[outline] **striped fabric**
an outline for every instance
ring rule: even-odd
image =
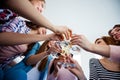
[[[0,32],[9,32],[22,33],[26,34],[30,32],[30,28],[26,26],[26,24],[24,20],[20,17],[15,17],[14,19],[10,20],[10,21],[5,23],[5,24],[0,25]]]
[[[98,59],[93,58],[89,60],[91,61],[89,63],[90,67],[90,80],[120,80],[120,72],[111,71],[104,68],[101,63],[100,63]],[[111,66],[113,66],[112,64]]]

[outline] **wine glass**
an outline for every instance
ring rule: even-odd
[[[62,53],[67,53],[68,54],[72,52],[73,54],[74,52],[79,53],[80,51],[80,47],[76,45],[72,45],[70,42],[70,40],[67,40],[63,41],[58,41],[57,43],[61,46],[62,50]]]
[[[80,47],[76,45],[72,45],[70,42],[70,40],[66,40],[64,41],[56,41],[55,44],[56,45],[61,47],[62,51],[61,55],[68,54],[72,54],[70,53],[75,54],[76,51],[77,53],[80,52]],[[68,67],[75,67],[76,65],[72,63],[64,62],[58,62],[57,64],[62,66],[63,67],[67,68]],[[58,56],[59,58],[58,53],[53,52],[52,55],[54,58],[58,58]]]

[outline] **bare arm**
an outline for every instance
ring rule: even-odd
[[[30,56],[27,60],[26,63],[28,65],[35,65],[36,64],[41,60],[48,55],[47,52],[43,52],[35,55]]]
[[[50,47],[47,51],[47,49],[49,42],[49,41],[46,42],[44,42],[42,46],[40,48],[38,52],[34,55],[32,55],[28,58],[26,63],[29,65],[37,64],[38,61],[42,60],[42,59],[50,54],[55,52],[56,53],[60,53],[62,51],[57,48],[59,47],[53,47],[55,46]]]
[[[4,2],[7,7],[8,8],[14,11],[24,17],[30,20],[34,23],[36,23],[36,24],[44,27],[51,30],[52,31],[58,34],[65,34],[66,39],[69,39],[70,37],[70,35],[68,35],[72,32],[71,31],[68,27],[64,26],[56,26],[54,25],[43,16],[41,15],[43,14],[40,14],[28,0],[6,0],[8,1],[4,1]]]
[[[89,51],[93,53],[101,55],[106,57],[110,57],[110,47],[107,45],[100,45],[93,44],[89,45],[92,46],[86,50]]]
[[[98,45],[94,44],[87,40],[87,38],[83,35],[74,35],[73,34],[72,39],[71,41],[73,45],[77,45],[84,49],[84,50],[97,54],[108,57],[110,56],[110,47],[107,45]]]
[[[51,23],[43,16],[41,16],[43,15],[39,13],[28,0],[16,0],[18,1],[14,0],[8,0],[4,2],[8,8],[14,11],[20,15],[28,19],[41,26],[43,26],[53,31],[55,31],[55,29],[52,23]]]
[[[27,44],[40,41],[47,40],[54,36],[54,34],[44,35],[28,34],[22,34],[10,32],[4,32],[0,33],[0,45],[16,45],[23,44]]]

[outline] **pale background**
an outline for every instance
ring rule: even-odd
[[[73,31],[73,33],[82,34],[83,34],[92,42],[94,42],[96,38],[100,37],[104,35],[108,35],[107,33],[109,29],[110,29],[116,24],[120,24],[120,0],[46,0],[46,5],[45,10],[43,14],[54,24],[59,25],[65,25],[72,29]],[[89,59],[93,57],[96,57],[96,55],[94,55],[83,50],[78,54],[80,55],[75,56],[75,60],[76,58],[79,62],[87,78],[89,77]],[[38,80],[38,77],[37,77],[39,72],[38,72],[34,69],[28,73],[28,76],[29,80]],[[34,73],[34,77],[33,75]]]

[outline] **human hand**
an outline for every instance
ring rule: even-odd
[[[49,47],[48,52],[48,54],[52,54],[61,53],[62,51],[62,50],[59,44],[56,43],[56,41],[50,41],[48,44],[48,49]]]
[[[67,40],[69,40],[70,39],[72,34],[72,30],[65,26],[56,26],[56,29],[52,32],[54,32],[59,35],[61,35]]]
[[[78,62],[71,57],[69,57],[70,63],[72,63],[76,66],[72,67],[70,65],[67,69],[73,73],[73,74],[77,76],[79,80],[86,80],[86,78],[82,69]]]
[[[75,69],[78,71],[79,70],[81,70],[81,68],[79,64],[76,60],[72,59],[74,58],[70,56],[72,55],[67,55],[67,62],[75,65],[74,67],[70,66],[69,67],[70,70]]]
[[[92,43],[90,43],[84,35],[80,35],[74,34],[73,36],[72,34],[71,43],[73,45],[77,45],[86,50],[90,50],[92,47]]]
[[[65,57],[66,58],[64,55],[60,55],[59,57],[54,59],[53,63],[54,67],[54,71],[53,72],[55,76],[56,76],[59,70],[62,66],[62,63],[65,63],[66,61]]]
[[[57,41],[62,41],[64,39],[62,35],[53,33],[48,35],[51,35],[49,36],[50,38],[48,39],[52,40]]]

